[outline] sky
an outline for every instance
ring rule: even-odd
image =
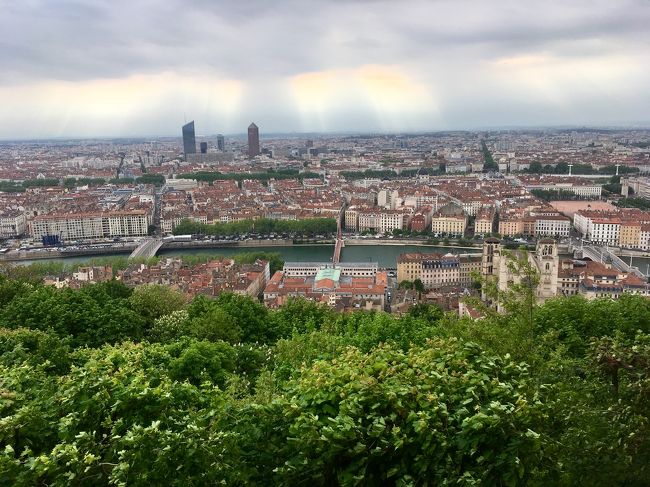
[[[252,120],[265,132],[392,132],[565,125],[650,125],[650,2],[646,0],[535,1],[433,0],[94,0],[0,0],[0,138],[19,138],[180,135],[181,124],[194,119],[198,135],[243,133]]]

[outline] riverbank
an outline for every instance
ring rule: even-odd
[[[136,248],[135,244],[131,246],[111,247],[98,249],[94,248],[79,249],[67,251],[50,250],[16,251],[10,251],[0,257],[0,261],[13,262],[40,260],[56,260],[81,257],[90,257],[105,256],[119,254],[130,254]]]
[[[290,239],[268,239],[264,240],[224,241],[201,240],[165,242],[158,253],[163,253],[167,251],[209,249],[242,249],[300,247],[311,247],[334,246],[335,242],[333,239],[327,239],[303,241],[297,241]],[[0,261],[15,262],[41,260],[55,260],[86,256],[91,257],[130,253],[136,248],[136,243],[131,244],[119,244],[108,247],[96,248],[88,247],[65,251],[46,249],[40,249],[28,251],[10,251],[0,257]],[[356,246],[413,246],[447,248],[476,250],[481,246],[457,246],[452,243],[446,244],[432,244],[423,239],[376,239],[344,239],[345,245]]]
[[[474,250],[481,249],[482,245],[465,246],[457,245],[452,241],[447,244],[440,243],[434,244],[425,239],[344,239],[345,246],[351,245],[352,246],[358,245],[359,246],[410,246],[433,247],[438,247],[460,249],[467,249]]]

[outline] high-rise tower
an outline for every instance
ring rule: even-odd
[[[182,127],[183,145],[184,153],[187,159],[187,154],[196,154],[196,143],[195,134],[194,121],[191,121]]]
[[[217,136],[217,149],[222,152],[225,151],[225,140],[223,135],[219,134]]]
[[[251,123],[248,128],[248,153],[249,157],[254,157],[260,154],[259,130],[255,123]]]

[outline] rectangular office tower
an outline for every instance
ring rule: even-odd
[[[252,122],[248,128],[248,153],[249,157],[254,157],[260,154],[259,130],[257,126]]]
[[[206,154],[207,152],[208,145],[207,142],[201,142],[200,145],[200,150],[201,154]]]
[[[188,154],[196,154],[196,143],[195,134],[194,121],[191,121],[182,127],[183,143],[183,147],[186,158]]]
[[[219,134],[217,136],[217,149],[220,151],[225,151],[225,140],[223,135]]]

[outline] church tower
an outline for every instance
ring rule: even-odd
[[[483,279],[486,283],[490,281],[498,280],[500,271],[501,261],[501,244],[498,239],[490,237],[486,239],[483,244],[482,261],[481,274]],[[482,290],[482,299],[486,300],[485,290]]]
[[[557,295],[559,263],[558,249],[556,241],[552,239],[542,239],[538,241],[534,256],[534,260],[539,272],[540,281],[537,292],[539,302]]]

